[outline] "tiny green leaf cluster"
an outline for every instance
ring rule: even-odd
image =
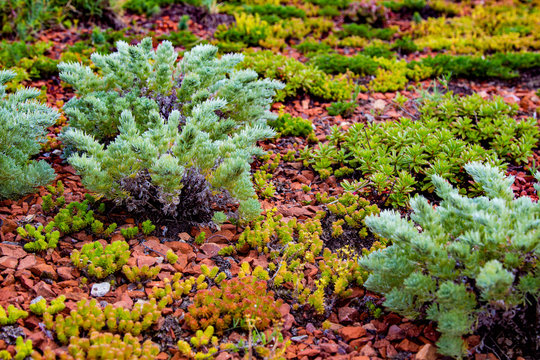
[[[28,316],[28,312],[21,310],[10,304],[7,308],[7,313],[6,311],[1,305],[0,308],[0,325],[4,326],[5,325],[11,325],[16,324],[17,320],[26,318]]]
[[[84,244],[81,250],[74,250],[71,255],[71,261],[78,269],[83,270],[89,275],[98,279],[102,279],[117,272],[127,263],[131,253],[129,250],[129,245],[124,241],[115,241],[104,247],[101,242],[97,241]]]
[[[82,337],[86,334],[96,331],[107,330],[114,333],[125,334],[129,334],[136,336],[157,322],[161,315],[160,311],[154,300],[144,303],[136,303],[131,311],[120,307],[114,308],[110,304],[102,309],[94,298],[90,301],[83,299],[77,303],[76,309],[71,311],[69,316],[64,317],[62,314],[58,314],[54,319],[52,314],[45,312],[43,315],[43,321],[48,330],[54,330],[59,341],[64,344],[68,344],[72,337]]]

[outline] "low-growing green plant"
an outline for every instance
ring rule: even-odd
[[[266,51],[260,51],[247,54],[243,66],[253,69],[263,76],[276,79],[283,80],[286,84],[285,88],[277,93],[276,100],[282,100],[290,96],[294,96],[301,90],[322,99],[340,101],[349,99],[350,95],[354,90],[354,84],[352,78],[346,74],[339,77],[330,78],[322,71],[316,67],[309,64],[304,64],[296,59]]]
[[[80,251],[74,249],[71,255],[71,260],[74,265],[81,270],[84,270],[88,275],[98,279],[102,279],[117,272],[127,263],[130,256],[129,245],[124,241],[115,241],[105,247],[98,241],[85,244]]]
[[[76,303],[76,309],[72,310],[69,315],[64,317],[61,313],[55,316],[45,312],[42,319],[47,329],[54,331],[58,340],[63,344],[68,344],[73,337],[77,338],[85,333],[90,333],[94,331],[107,331],[120,334],[129,334],[137,336],[157,322],[161,315],[160,311],[154,300],[143,303],[139,302],[134,305],[132,310],[125,309],[121,307],[115,308],[110,304],[102,308],[95,299],[89,300],[84,299]]]
[[[166,254],[166,258],[169,263],[173,265],[176,263],[179,257],[177,256],[173,250],[169,249]]]
[[[263,21],[257,12],[254,15],[243,12],[235,14],[235,23],[232,25],[219,25],[214,35],[217,40],[231,42],[241,42],[251,46],[258,46],[260,41],[267,38],[271,30],[269,23],[264,20]]]
[[[259,196],[263,198],[270,198],[275,196],[275,192],[276,190],[275,186],[271,180],[272,178],[272,174],[267,172],[263,170],[258,170],[254,173],[253,177],[255,188]]]
[[[303,10],[294,6],[283,5],[265,4],[262,5],[250,5],[244,6],[243,11],[250,14],[259,14],[261,17],[261,19],[271,24],[277,23],[282,19],[293,18],[291,17],[301,18],[305,18],[307,13]]]
[[[471,161],[487,161],[500,167],[505,159],[522,162],[532,155],[532,150],[538,145],[539,133],[534,120],[528,119],[518,121],[513,118],[515,108],[505,104],[502,99],[484,100],[477,95],[458,97],[449,93],[441,97],[425,97],[421,102],[419,119],[415,121],[404,118],[394,122],[363,124],[354,124],[345,133],[335,126],[332,130],[329,143],[321,143],[314,149],[308,147],[300,153],[306,165],[310,164],[324,178],[334,174],[343,176],[349,174],[354,170],[359,170],[370,182],[370,187],[387,202],[395,206],[406,206],[409,194],[419,191],[432,191],[431,176],[436,173],[452,182],[466,187],[468,180],[461,170],[465,164]]]
[[[20,90],[7,96],[5,84],[15,77],[15,72],[7,70],[0,70],[0,199],[16,198],[35,191],[36,187],[46,185],[55,178],[54,170],[44,161],[33,161],[29,159],[40,151],[40,142],[44,137],[46,128],[53,125],[59,117],[58,112],[35,100],[40,93],[37,89],[29,88]]]
[[[201,360],[214,358],[218,352],[218,338],[214,334],[214,326],[209,326],[203,330],[196,330],[195,336],[191,337],[189,343],[183,340],[178,340],[177,345],[180,353],[189,358],[194,359],[201,359]],[[207,347],[207,352],[202,350]],[[191,348],[193,347],[195,351]]]
[[[392,28],[379,29],[371,27],[369,24],[360,24],[352,23],[343,25],[343,30],[340,34],[341,37],[350,36],[358,36],[363,37],[369,39],[377,38],[383,40],[390,40],[395,32]]]
[[[313,138],[314,136],[313,124],[309,119],[305,119],[301,117],[294,117],[288,113],[281,113],[277,119],[272,121],[269,121],[269,125],[273,127],[280,135],[285,136],[295,136],[300,137]]]
[[[154,360],[159,353],[159,346],[150,340],[146,340],[142,344],[138,338],[130,333],[126,333],[122,338],[119,334],[114,334],[107,332],[91,331],[88,338],[81,338],[77,336],[70,338],[68,349],[69,354],[74,358],[87,358],[94,357],[100,359],[115,359],[128,358],[134,360]],[[41,360],[38,356],[36,359]]]
[[[335,102],[330,105],[327,109],[329,115],[334,116],[340,115],[344,117],[348,117],[352,116],[357,106],[356,102],[354,101],[350,101],[352,102]]]
[[[125,264],[122,268],[123,273],[130,282],[135,283],[139,283],[150,280],[156,278],[161,270],[160,266],[149,267],[148,265],[144,265],[141,267],[135,266],[131,267]]]
[[[537,233],[537,225],[540,214],[540,205],[527,197],[515,198],[511,187],[514,178],[506,176],[497,168],[479,163],[470,163],[464,167],[486,194],[472,199],[462,195],[439,175],[432,176],[437,194],[443,201],[435,208],[422,195],[411,199],[412,221],[407,221],[394,211],[384,211],[378,216],[370,216],[365,221],[371,230],[393,243],[386,248],[375,252],[359,262],[371,273],[365,284],[367,289],[384,294],[386,307],[412,319],[425,318],[435,321],[442,335],[437,344],[441,354],[460,358],[466,354],[468,348],[461,337],[476,331],[478,327],[517,323],[521,329],[536,327],[535,320],[526,314],[528,307],[536,305],[540,292],[540,279],[537,266],[539,241]],[[512,314],[502,320],[501,313]],[[535,176],[540,181],[540,172]],[[534,185],[539,192],[540,185]]]
[[[196,236],[194,242],[198,245],[203,245],[206,240],[206,233],[203,231]]]
[[[51,305],[47,306],[47,301],[43,298],[36,302],[31,303],[29,306],[29,310],[33,313],[37,315],[43,315],[44,313],[48,313],[54,315],[64,310],[66,306],[65,307],[65,302],[66,298],[65,295],[61,295],[55,299],[51,300],[50,304]]]
[[[521,53],[498,53],[487,57],[477,56],[437,54],[433,57],[428,57],[423,59],[418,62],[414,61],[407,65],[410,67],[420,64],[433,69],[435,77],[450,72],[455,78],[484,79],[496,78],[503,79],[512,79],[520,76],[519,70],[525,70],[537,67],[540,67],[540,54],[531,52],[525,52]]]
[[[141,223],[141,228],[144,235],[147,236],[151,234],[156,228],[157,227],[153,224],[152,224],[151,220],[147,220]]]
[[[7,308],[7,313],[6,310],[2,307],[4,306],[0,306],[0,325],[3,326],[16,324],[17,320],[26,318],[28,316],[28,312],[21,310],[10,304]]]
[[[165,35],[160,36],[158,39],[161,40],[167,40],[171,42],[175,47],[182,47],[189,50],[199,43],[200,39],[188,30],[180,30],[176,32],[171,32]],[[180,27],[180,22],[179,25]]]
[[[129,240],[135,237],[139,232],[139,228],[135,226],[129,226],[131,227],[121,228],[120,231],[122,236],[127,240]]]

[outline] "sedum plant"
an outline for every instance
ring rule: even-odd
[[[37,89],[28,88],[19,90],[7,96],[5,83],[14,78],[17,73],[7,70],[0,70],[0,200],[19,197],[33,192],[36,187],[46,185],[55,178],[54,170],[44,161],[30,161],[31,157],[39,153],[40,149],[39,141],[44,137],[46,128],[53,125],[59,116],[57,111],[42,104],[36,100],[40,93]]]
[[[252,218],[261,212],[250,177],[250,163],[254,155],[263,153],[255,142],[273,136],[274,132],[265,122],[276,117],[269,110],[275,91],[284,87],[281,83],[267,79],[259,80],[253,70],[234,70],[244,57],[240,54],[229,54],[216,59],[217,48],[210,45],[200,45],[194,48],[176,65],[177,56],[170,42],[164,41],[153,51],[151,38],[147,38],[135,47],[121,41],[117,42],[118,52],[108,55],[93,54],[91,58],[101,75],[97,74],[89,67],[73,63],[60,63],[61,78],[73,86],[80,97],[72,99],[66,106],[66,113],[70,119],[70,125],[63,135],[63,140],[69,149],[78,151],[67,159],[81,173],[83,183],[88,189],[125,205],[131,211],[152,211],[161,217],[179,218],[191,223],[210,223],[213,215],[212,204],[219,201],[218,194],[225,200],[231,197],[239,202],[239,215],[243,218]]]
[[[115,241],[103,247],[102,243],[98,241],[84,244],[81,250],[74,250],[71,255],[71,261],[78,269],[83,270],[90,276],[100,279],[106,278],[108,276],[117,272],[125,265],[126,265],[131,254],[129,250],[129,245],[124,241]]]
[[[505,177],[499,169],[476,162],[465,165],[466,170],[483,189],[485,196],[470,198],[462,195],[441,177],[435,174],[432,179],[437,193],[443,201],[435,209],[422,195],[411,199],[412,221],[404,220],[396,211],[384,211],[379,216],[371,215],[365,219],[370,230],[392,241],[391,245],[360,260],[360,264],[371,273],[365,284],[367,289],[381,293],[386,297],[385,306],[390,309],[410,318],[425,318],[438,322],[438,331],[442,333],[438,343],[439,353],[459,358],[465,355],[467,349],[462,337],[473,332],[483,325],[489,328],[498,322],[503,326],[513,321],[518,324],[520,329],[527,328],[526,322],[532,321],[534,326],[534,316],[527,315],[528,308],[536,308],[540,292],[540,273],[538,269],[540,205],[527,197],[514,198],[512,190],[513,177]],[[534,185],[539,192],[540,185]],[[540,172],[535,177],[540,180]]]

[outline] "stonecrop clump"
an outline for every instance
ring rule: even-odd
[[[169,41],[163,41],[154,51],[151,38],[145,38],[139,45],[131,46],[122,41],[117,42],[118,51],[109,55],[93,54],[91,59],[100,72],[96,73],[90,68],[77,63],[63,63],[59,65],[61,78],[74,87],[78,96],[66,103],[65,112],[71,122],[62,135],[69,161],[81,174],[83,183],[88,189],[125,205],[130,211],[151,212],[160,217],[181,219],[191,223],[211,223],[213,213],[212,204],[232,198],[239,202],[239,218],[249,219],[259,214],[260,208],[251,181],[250,166],[253,156],[262,153],[255,142],[274,136],[274,132],[266,123],[276,117],[269,110],[275,91],[284,87],[280,82],[259,78],[253,70],[235,70],[236,65],[244,59],[242,54],[227,54],[218,59],[216,55],[218,49],[211,45],[197,45],[177,63],[178,55]]]
[[[54,170],[44,161],[34,161],[29,159],[34,155],[38,154],[40,150],[40,142],[46,134],[46,128],[53,125],[59,116],[58,112],[36,100],[40,93],[37,89],[31,88],[21,89],[9,95],[6,92],[6,83],[16,77],[16,72],[8,70],[0,70],[0,200],[20,197],[33,192],[36,187],[43,186],[51,182],[55,176]]]
[[[437,194],[443,201],[435,209],[424,197],[418,196],[411,199],[412,217],[413,222],[402,219],[396,211],[384,211],[378,216],[372,215],[366,218],[366,223],[372,231],[392,241],[391,245],[360,260],[361,264],[371,273],[365,284],[366,288],[384,295],[386,307],[412,319],[425,317],[438,323],[438,331],[442,334],[437,344],[441,354],[460,358],[466,354],[468,348],[461,336],[472,333],[483,327],[491,330],[496,326],[521,332],[533,342],[540,291],[540,272],[538,268],[538,258],[540,251],[540,204],[527,197],[514,198],[512,189],[513,177],[505,177],[501,171],[489,165],[474,162],[465,166],[466,170],[482,188],[486,195],[472,198],[462,195],[440,176],[436,175],[432,178]],[[536,178],[540,181],[540,173],[536,173]],[[534,187],[540,192],[540,184]]]

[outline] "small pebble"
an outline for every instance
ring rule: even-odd
[[[95,297],[101,297],[105,295],[110,291],[110,287],[111,287],[109,282],[104,282],[100,283],[97,283],[93,284],[91,291],[91,295]]]

